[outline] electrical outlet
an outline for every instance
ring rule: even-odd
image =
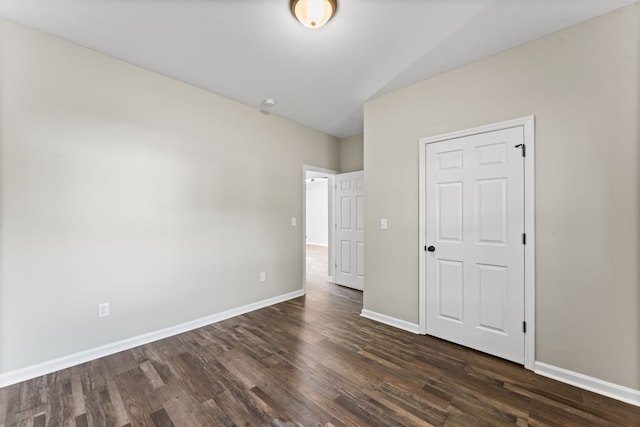
[[[260,281],[263,282],[266,280],[266,272],[260,272]]]
[[[110,312],[109,303],[101,303],[99,304],[98,305],[98,317],[105,317],[110,315]]]

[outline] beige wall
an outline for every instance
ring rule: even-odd
[[[363,170],[364,162],[364,149],[363,151],[364,139],[363,134],[361,134],[341,139],[339,144],[340,150],[340,171],[344,173],[349,172]]]
[[[0,374],[30,365],[302,289],[302,228],[290,226],[290,217],[302,218],[303,164],[339,169],[339,149],[337,139],[226,99],[12,23],[0,19],[0,153],[1,157],[0,312]],[[96,304],[109,301],[112,316],[98,320]],[[258,282],[260,270],[267,272],[267,282]]]
[[[536,327],[536,360],[640,390],[640,7],[636,4],[368,102],[365,106],[365,176],[367,181],[366,218],[365,308],[418,324],[418,155],[420,138],[529,115],[536,116]],[[389,230],[381,231],[377,225],[380,217],[389,218]]]

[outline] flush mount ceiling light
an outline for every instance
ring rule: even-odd
[[[335,14],[337,7],[337,0],[291,0],[290,5],[292,13],[300,23],[309,28],[314,29],[324,26]]]

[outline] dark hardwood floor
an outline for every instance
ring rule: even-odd
[[[0,426],[11,426],[265,426],[398,426],[421,425],[472,426],[481,425],[636,425],[640,425],[640,408],[613,400],[536,375],[519,366],[433,338],[410,334],[360,317],[362,293],[327,283],[322,248],[309,247],[308,283],[306,296],[147,345],[8,387],[0,389]]]

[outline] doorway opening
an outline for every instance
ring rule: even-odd
[[[335,176],[337,172],[332,170],[306,165],[303,168],[303,289],[307,290],[307,282],[320,283],[333,282],[335,269],[334,248],[334,202]]]

